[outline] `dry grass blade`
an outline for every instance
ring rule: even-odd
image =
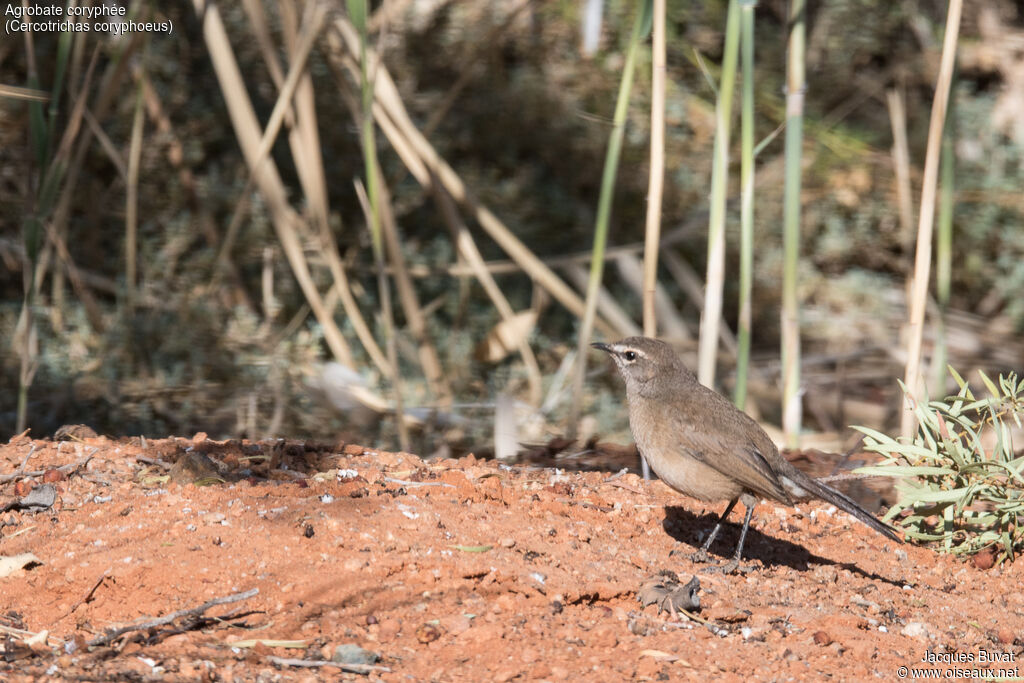
[[[27,101],[46,102],[50,100],[50,93],[42,90],[31,88],[0,84],[0,98],[4,98]]]

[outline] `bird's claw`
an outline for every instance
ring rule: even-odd
[[[691,554],[689,558],[691,562],[698,564],[706,563],[711,559],[706,549],[703,548]]]

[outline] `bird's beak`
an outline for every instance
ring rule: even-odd
[[[612,353],[614,351],[610,345],[603,343],[598,343],[594,342],[596,343],[591,343],[591,347],[604,351],[608,353]]]

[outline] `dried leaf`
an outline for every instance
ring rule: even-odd
[[[676,574],[668,570],[664,570],[645,580],[637,594],[637,598],[644,607],[655,603],[660,611],[674,613],[678,610],[700,610],[700,600],[697,594],[700,589],[700,583],[698,578],[694,576],[687,584],[683,585]]]
[[[483,362],[498,363],[511,353],[517,350],[519,345],[527,339],[532,332],[537,322],[537,311],[529,310],[517,314],[506,320],[500,321],[477,347],[474,353],[476,358]]]
[[[0,578],[8,576],[20,569],[43,564],[33,553],[22,553],[22,554],[11,556],[0,556]]]
[[[480,545],[476,546],[460,545],[452,545],[451,547],[462,552],[477,553],[487,552],[494,547],[491,545]]]

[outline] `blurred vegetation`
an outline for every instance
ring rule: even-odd
[[[110,434],[302,435],[395,445],[395,421],[352,397],[355,385],[388,398],[390,383],[361,344],[351,318],[336,304],[332,316],[352,351],[352,371],[340,371],[279,236],[276,207],[250,178],[198,16],[190,5],[167,7],[142,0],[130,6],[136,18],[173,20],[173,34],[36,34],[0,40],[0,84],[62,91],[52,116],[55,144],[69,134],[68,170],[46,215],[35,270],[30,225],[40,216],[47,165],[31,132],[32,105],[17,97],[0,97],[0,378],[0,435],[13,433],[26,352],[35,371],[27,395],[27,423],[37,436],[76,421]],[[880,428],[893,426],[900,399],[891,379],[901,373],[900,336],[914,245],[898,218],[887,89],[904,96],[916,203],[945,9],[930,3],[830,0],[812,4],[808,18],[800,282],[805,423],[813,430],[837,432],[854,422]],[[598,53],[588,58],[580,50],[581,1],[506,1],[394,0],[370,5],[370,46],[380,54],[414,123],[470,189],[526,246],[583,294],[567,267],[587,267],[605,151],[636,3],[607,0]],[[406,265],[453,400],[439,400],[424,381],[422,342],[409,331],[408,311],[395,305],[396,343],[405,409],[425,419],[415,431],[413,450],[489,449],[496,395],[516,397],[521,440],[542,440],[564,430],[569,391],[563,361],[575,349],[578,318],[550,298],[464,210],[463,219],[513,311],[536,313],[527,338],[543,376],[544,402],[527,410],[528,369],[513,343],[491,360],[474,351],[502,319],[455,247],[443,211],[378,130],[375,146]],[[956,180],[951,293],[945,327],[950,365],[996,373],[1024,366],[1024,233],[1021,229],[1024,132],[1024,87],[1019,84],[1024,18],[1009,0],[984,0],[964,9],[952,119]],[[669,333],[693,367],[700,299],[687,275],[706,271],[706,229],[715,121],[715,96],[699,64],[717,79],[728,2],[708,1],[668,4],[665,175],[661,285],[689,335]],[[379,345],[386,341],[370,234],[353,182],[366,172],[360,134],[359,79],[338,65],[330,39],[343,3],[334,3],[307,62],[329,211],[325,218],[356,302]],[[749,410],[778,424],[783,148],[779,137],[758,153]],[[605,288],[636,323],[642,301],[621,246],[637,261],[642,253],[650,123],[650,45],[640,50],[613,206]],[[280,93],[249,5],[262,7],[274,53],[287,71],[303,6],[256,2],[218,6],[258,120],[265,126]],[[755,138],[762,141],[784,121],[786,2],[765,0],[756,7]],[[295,122],[289,116],[270,153],[292,205],[305,222],[295,229],[313,280],[323,298],[336,281],[289,134]],[[606,436],[628,439],[616,380],[600,366],[590,372],[585,410]],[[734,172],[728,189],[725,324],[736,329],[740,188]],[[136,282],[129,282],[126,253],[132,136],[138,102],[144,115],[138,160]],[[732,388],[735,359],[726,345],[720,350],[720,389]],[[240,199],[247,200],[237,234],[217,264]],[[59,77],[60,41],[70,41],[67,75]],[[26,302],[26,278],[35,271],[38,286]]]

